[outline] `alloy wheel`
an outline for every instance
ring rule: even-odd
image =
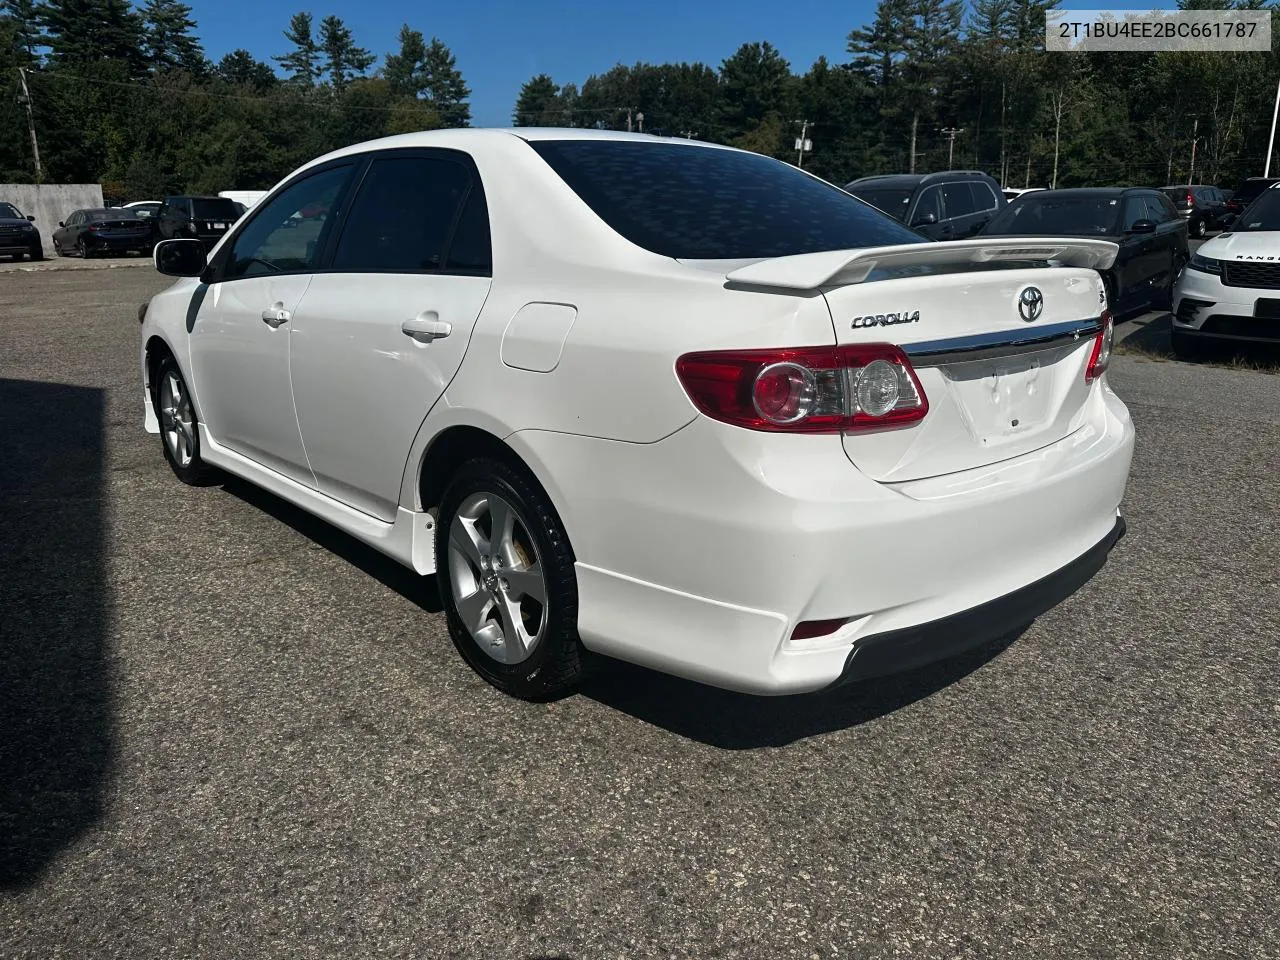
[[[510,502],[487,490],[467,496],[454,515],[449,531],[448,550],[449,582],[458,615],[473,641],[487,656],[506,665],[522,663],[532,655],[544,635],[547,622],[547,586],[535,543],[523,518]]]
[[[195,423],[194,412],[184,384],[174,372],[168,371],[160,383],[160,416],[162,432],[166,446],[175,463],[183,468],[191,464],[195,450]]]

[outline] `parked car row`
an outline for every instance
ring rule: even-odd
[[[135,201],[120,207],[91,208],[73,211],[59,226],[52,239],[57,255],[87,257],[108,253],[149,253],[157,241],[178,238],[199,239],[208,249],[212,247],[245,212],[244,205],[227,197],[171,196],[162,201]]]

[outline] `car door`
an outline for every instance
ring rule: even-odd
[[[60,223],[58,228],[54,233],[53,238],[58,247],[63,251],[69,251],[74,245],[74,224],[78,211],[67,216],[65,220]]]
[[[1153,193],[1143,195],[1146,211],[1146,217],[1158,224],[1153,246],[1153,284],[1162,291],[1181,268],[1181,253],[1185,245],[1184,226],[1180,220],[1166,204],[1162,196]]]
[[[1157,232],[1132,232],[1136,223],[1149,219],[1146,201],[1142,194],[1127,194],[1122,199],[1120,237],[1121,255],[1119,259],[1122,287],[1118,294],[1119,299],[1128,307],[1148,296],[1152,286],[1157,283],[1161,267],[1161,257],[1159,251],[1161,241]]]
[[[327,269],[314,278],[300,306],[292,336],[291,375],[303,442],[320,491],[383,521],[395,518],[408,451],[425,417],[460,366],[472,330],[492,283],[488,217],[482,185],[469,156],[449,150],[388,151],[374,156],[355,192]]]
[[[973,194],[968,181],[950,181],[941,185],[942,201],[945,217],[941,225],[940,235],[945,239],[964,239],[975,233],[980,225]]]
[[[209,286],[190,330],[192,387],[206,428],[215,442],[311,488],[315,480],[305,458],[289,379],[290,333],[294,314],[320,258],[332,218],[314,220],[298,226],[293,219],[304,207],[337,207],[357,161],[351,160],[309,171],[279,191],[222,248],[209,270]]]

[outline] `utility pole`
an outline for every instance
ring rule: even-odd
[[[27,83],[24,68],[19,67],[18,70],[23,93],[22,97],[26,110],[32,147],[36,182],[42,183],[42,172],[36,130],[33,117],[32,102]]]
[[[1198,117],[1193,121],[1193,136],[1191,148],[1190,166],[1188,177],[1188,188],[1194,183],[1194,165],[1198,138],[1197,134],[1198,130]]]
[[[1269,177],[1271,163],[1274,146],[1276,130],[1277,116],[1280,115],[1280,83],[1277,84],[1277,94],[1276,98],[1268,150],[1264,172],[1264,177]]]
[[[954,153],[954,144],[957,136],[964,132],[964,128],[942,128],[940,132],[949,137],[948,169],[952,168]]]
[[[803,120],[801,133],[799,138],[795,142],[795,148],[798,154],[797,167],[802,169],[804,153],[812,150],[812,142],[807,139],[807,129],[810,124],[809,120]]]

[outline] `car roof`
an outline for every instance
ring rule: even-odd
[[[1179,184],[1160,187],[1159,190],[1174,190],[1197,189],[1207,188],[1213,186],[1208,184]]]
[[[1075,198],[1079,199],[1098,198],[1115,198],[1130,193],[1137,192],[1156,193],[1155,188],[1141,187],[1090,187],[1086,188],[1068,188],[1034,191],[1035,199],[1054,198]]]
[[[965,170],[952,170],[920,174],[888,174],[863,177],[850,182],[847,186],[884,186],[890,188],[912,188],[920,185],[947,180],[976,178],[991,179],[988,174],[981,171]]]

